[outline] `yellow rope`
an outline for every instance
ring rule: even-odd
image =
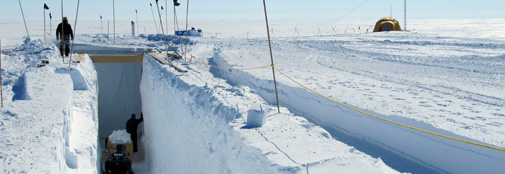
[[[443,135],[428,131],[398,123],[387,119],[376,116],[365,112],[354,108],[334,100],[319,93],[305,86],[292,78],[280,70],[276,67],[272,65],[276,70],[294,82],[306,89],[322,97],[339,105],[343,106],[347,108],[363,114],[374,118],[394,124],[400,126],[414,130],[421,132],[448,139],[465,143],[482,147],[491,149],[505,152],[505,149],[501,148],[494,147],[477,143],[464,140],[448,136]]]
[[[387,122],[393,124],[410,129],[421,132],[448,139],[465,143],[491,149],[505,152],[505,149],[482,144],[468,141],[452,137],[439,134],[410,126],[406,125],[396,122],[377,116],[370,114],[352,107],[339,102],[321,94],[311,89],[297,81],[292,78],[279,69],[274,65],[273,64],[259,67],[247,68],[227,68],[211,65],[196,58],[195,56],[191,55],[191,58],[196,60],[208,66],[220,69],[227,70],[251,70],[272,67],[278,71],[280,73],[289,79],[297,84],[313,93],[318,95],[324,98],[337,104],[352,110],[371,117]]]
[[[269,65],[257,67],[247,68],[226,68],[212,65],[205,62],[201,60],[200,60],[194,56],[190,54],[192,59],[194,59],[201,63],[205,64],[205,65],[219,69],[228,70],[250,70],[266,68],[271,67],[274,65]]]

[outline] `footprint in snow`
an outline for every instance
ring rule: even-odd
[[[493,116],[505,117],[505,115],[504,114],[496,113],[492,113]]]

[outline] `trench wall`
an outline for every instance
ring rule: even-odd
[[[184,80],[186,74],[178,72],[166,65],[161,65],[150,56],[145,54],[143,65],[143,74],[140,88],[142,96],[142,107],[144,114],[144,127],[145,133],[143,139],[146,151],[146,161],[151,173],[205,173],[209,174],[234,173],[275,173],[268,161],[258,149],[244,145],[239,134],[227,124],[239,116],[239,112],[232,106],[228,106],[214,95],[213,90],[205,85],[196,85]]]

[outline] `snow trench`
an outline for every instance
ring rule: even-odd
[[[183,79],[184,75],[165,65],[161,65],[150,56],[146,54],[143,61],[143,73],[140,88],[142,100],[142,106],[144,117],[144,134],[143,142],[146,152],[146,163],[151,173],[205,173],[209,174],[234,173],[276,173],[275,169],[271,167],[266,157],[261,154],[260,150],[243,144],[241,137],[228,123],[240,116],[238,110],[232,106],[228,106],[214,96],[213,89],[205,85],[200,86],[187,83]]]
[[[499,173],[505,171],[505,157],[502,152],[438,137],[391,124],[356,112],[340,106],[300,87],[295,87],[278,83],[280,105],[287,108],[296,115],[302,116],[331,133],[334,138],[376,158],[380,157],[386,164],[401,172],[424,173]],[[272,105],[276,104],[273,81],[255,78],[254,76],[243,71],[233,71],[210,68],[215,77],[226,79],[231,85],[245,85],[254,90]],[[451,132],[435,128],[428,124],[397,116],[377,114],[371,111],[360,109],[364,111],[400,123],[440,134],[474,142],[485,144],[472,139],[455,134]],[[221,67],[230,67],[217,49],[209,63]]]

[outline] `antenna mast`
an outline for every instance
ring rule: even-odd
[[[390,18],[392,18],[392,3],[390,6]]]
[[[406,0],[404,0],[404,31],[407,31],[407,23],[406,19],[407,20],[406,18],[407,14],[406,16],[407,10]]]

